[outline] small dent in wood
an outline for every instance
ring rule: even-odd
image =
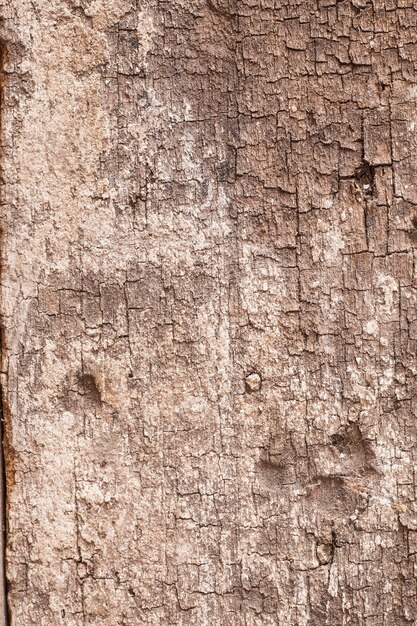
[[[81,373],[78,378],[78,384],[80,389],[80,393],[85,397],[98,405],[102,402],[101,393],[96,381],[95,377],[91,374],[87,373]]]
[[[245,383],[245,388],[247,393],[253,393],[261,390],[262,384],[262,379],[261,375],[257,372],[252,372],[246,376]]]

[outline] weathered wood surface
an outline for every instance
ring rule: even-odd
[[[7,576],[12,626],[150,625],[192,626],[412,626],[416,618],[417,517],[415,500],[417,331],[415,257],[417,238],[417,12],[412,0],[182,0],[137,2],[130,0],[0,0],[1,34],[6,46],[2,108],[2,296],[4,409],[8,512]]]

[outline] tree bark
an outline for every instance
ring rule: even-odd
[[[416,8],[410,0],[148,0],[0,0],[2,59],[2,380],[7,509],[7,596],[11,626],[160,626],[410,626],[416,623],[417,510],[415,496],[417,335],[415,253],[417,239]]]

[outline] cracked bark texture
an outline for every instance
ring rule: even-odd
[[[4,417],[8,500],[7,577],[12,626],[220,625],[225,626],[410,626],[416,623],[417,512],[415,491],[417,334],[415,252],[417,241],[417,9],[411,0],[148,0],[0,0],[1,34],[6,46],[2,103],[2,292]]]

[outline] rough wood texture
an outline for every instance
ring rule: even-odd
[[[417,241],[417,12],[412,0],[148,0],[0,0],[7,51],[2,109],[2,302],[4,334],[2,382],[5,387],[9,598],[12,626],[196,626],[412,626],[417,614],[416,591],[417,518],[415,501],[417,332],[415,256]]]

